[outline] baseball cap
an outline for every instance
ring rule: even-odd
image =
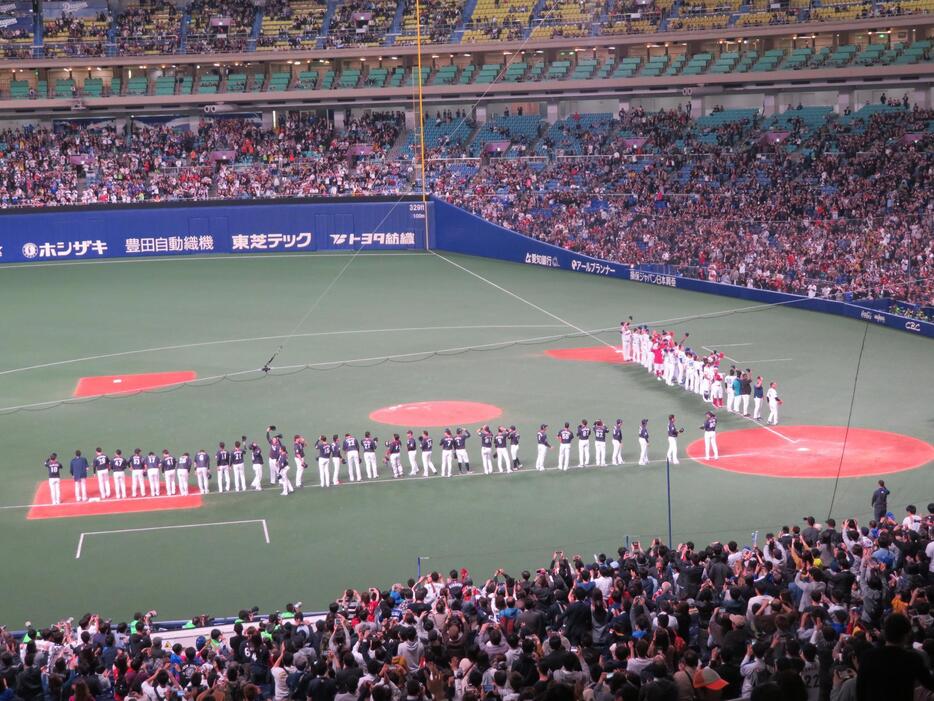
[[[704,667],[695,672],[692,683],[694,688],[704,688],[712,690],[721,690],[729,684],[720,677],[718,673],[711,667]]]

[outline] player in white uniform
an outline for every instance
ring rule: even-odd
[[[565,422],[564,427],[559,431],[557,435],[559,446],[559,450],[558,469],[566,472],[569,466],[570,452],[570,447],[573,440],[573,434],[569,427],[569,422]]]
[[[758,375],[753,390],[753,402],[754,406],[752,418],[757,421],[761,421],[761,407],[764,396],[763,377]]]
[[[728,410],[732,410],[735,394],[734,383],[735,373],[735,369],[732,366],[726,378],[726,406]]]
[[[621,348],[624,362],[632,360],[632,348],[633,334],[630,326],[630,322],[626,321],[621,324]]]
[[[779,397],[777,391],[777,382],[771,382],[766,393],[766,401],[769,408],[767,423],[771,425],[778,425],[778,420],[779,407],[783,401]]]

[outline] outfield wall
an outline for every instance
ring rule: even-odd
[[[1,263],[200,254],[243,254],[354,250],[397,250],[425,248],[425,206],[418,197],[395,197],[350,201],[346,198],[311,200],[284,200],[213,203],[173,203],[93,206],[21,210],[12,209],[0,211],[0,259]]]
[[[633,266],[600,260],[530,238],[496,225],[450,204],[435,199],[434,204],[435,226],[432,237],[432,247],[436,249],[600,276],[634,281],[646,284],[734,297],[759,303],[776,304],[850,317],[928,337],[934,338],[934,323],[910,319],[882,311],[889,306],[887,301],[880,300],[861,305],[717,283],[658,272],[653,266]]]

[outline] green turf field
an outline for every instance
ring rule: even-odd
[[[325,606],[343,588],[389,583],[414,575],[417,555],[429,556],[432,570],[464,566],[484,576],[497,566],[514,569],[543,563],[555,548],[587,554],[614,550],[628,535],[646,539],[667,533],[664,463],[635,467],[637,420],[648,416],[653,429],[652,459],[664,458],[663,421],[673,411],[687,429],[681,448],[696,437],[705,405],[695,397],[661,386],[638,367],[557,361],[542,354],[545,348],[598,345],[588,337],[432,356],[427,352],[556,335],[614,326],[627,314],[646,322],[707,315],[753,305],[737,300],[461,256],[363,254],[354,260],[275,360],[276,367],[411,354],[388,363],[375,362],[239,379],[132,396],[4,412],[0,417],[4,486],[0,500],[0,585],[7,594],[0,622],[12,627],[95,610],[121,620],[137,609],[157,608],[161,617],[227,615],[253,603],[270,610],[300,598],[308,610]],[[260,368],[350,260],[346,255],[141,260],[0,268],[4,325],[0,409],[69,398],[82,376],[185,370],[207,377]],[[498,405],[523,434],[522,458],[531,466],[538,423],[624,418],[627,462],[621,468],[371,483],[323,491],[309,487],[285,499],[276,492],[210,495],[200,509],[29,521],[26,513],[50,450],[68,458],[74,449],[214,450],[218,440],[232,441],[243,433],[258,438],[267,424],[276,424],[287,435],[374,431],[382,439],[393,429],[368,422],[369,412],[384,405],[432,399],[476,400]],[[663,324],[689,333],[695,346],[729,344],[739,363],[780,382],[784,424],[847,424],[863,323],[779,306]],[[808,514],[826,518],[835,481],[754,477],[717,470],[686,459],[672,471],[674,540],[742,540]],[[934,443],[934,423],[925,399],[934,379],[931,341],[873,326],[867,332],[851,425],[897,431]],[[887,476],[893,510],[933,500],[931,465]],[[868,518],[873,478],[841,479],[832,514]],[[266,520],[270,542],[267,546],[260,523],[101,534],[86,537],[80,560],[74,554],[81,533],[174,525]],[[722,414],[720,431],[752,427],[748,421]],[[470,444],[474,473],[480,468],[477,439]],[[617,343],[616,331],[596,335]],[[313,466],[305,482],[317,482]]]

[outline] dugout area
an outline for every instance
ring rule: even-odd
[[[880,474],[892,491],[889,507],[900,520],[909,502],[923,510],[933,500],[934,420],[925,400],[934,380],[930,340],[844,318],[629,282],[457,255],[410,252],[346,254],[124,260],[0,268],[6,334],[0,370],[0,429],[4,438],[0,586],[11,593],[3,607],[8,626],[83,610],[100,610],[119,620],[142,608],[157,608],[161,618],[228,614],[253,603],[270,611],[300,599],[308,610],[325,607],[343,588],[392,584],[415,574],[417,556],[430,556],[428,567],[444,571],[463,566],[482,579],[500,565],[511,571],[546,563],[554,549],[585,555],[614,550],[627,536],[646,540],[667,535],[664,426],[670,412],[686,430],[680,442],[682,462],[671,470],[674,541],[741,541],[808,516],[870,519],[869,497]],[[306,488],[285,499],[275,489],[237,494],[210,494],[174,507],[105,514],[98,508],[54,518],[43,515],[44,460],[54,449],[66,463],[75,449],[195,451],[246,436],[259,439],[269,423],[287,436],[372,431],[382,440],[410,426],[376,422],[410,415],[398,406],[468,401],[486,407],[492,424],[516,424],[522,435],[522,472],[483,477],[478,439],[470,441],[471,477],[391,480],[381,465],[381,481],[319,490],[316,467],[306,472]],[[720,464],[704,464],[696,443],[706,403],[651,378],[642,368],[617,362],[605,344],[618,344],[617,323],[626,315],[689,335],[689,346],[722,349],[736,365],[780,382],[781,423],[772,433],[720,411]],[[553,435],[565,420],[575,426],[581,418],[624,421],[625,467],[576,469],[576,446],[568,473],[533,471],[535,430],[544,421]],[[128,387],[131,376],[198,378],[193,384],[152,384],[137,393],[100,396],[108,387]],[[651,422],[650,466],[637,467],[636,429],[642,417]],[[256,371],[285,342],[269,375]]]

